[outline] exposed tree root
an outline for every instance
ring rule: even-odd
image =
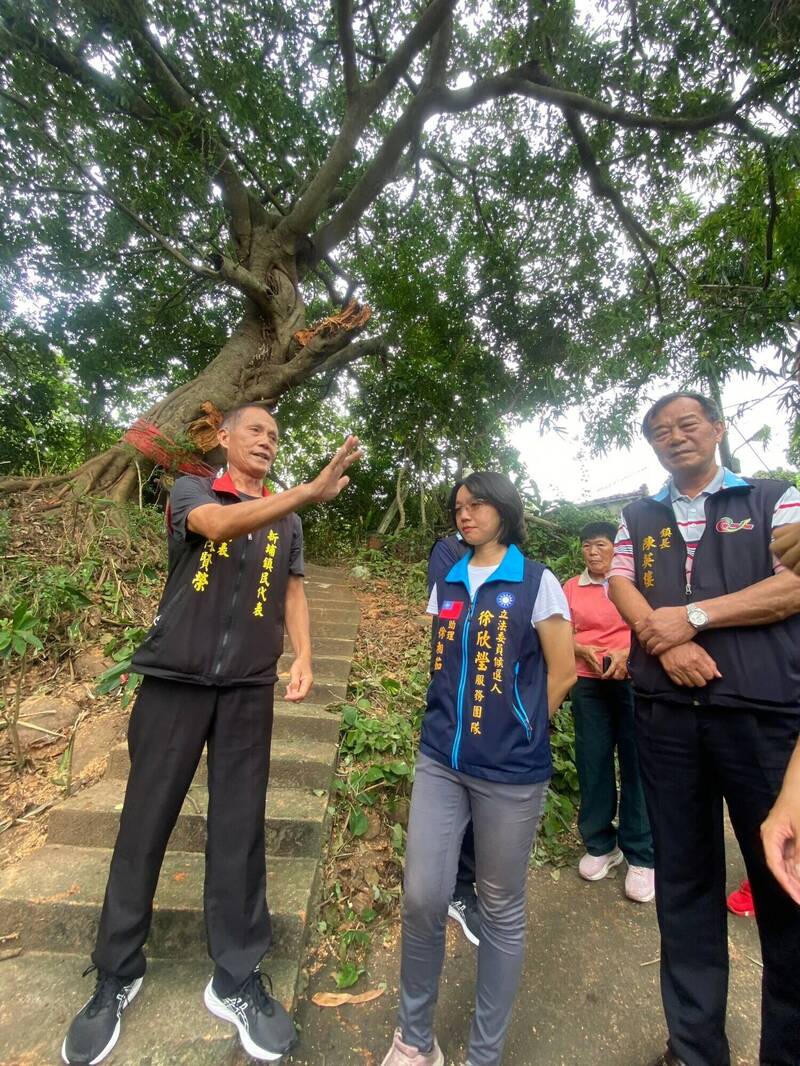
[[[0,495],[57,488],[56,493],[42,502],[41,509],[47,510],[61,506],[77,496],[89,496],[116,504],[121,504],[135,498],[152,471],[153,464],[126,445],[115,444],[104,452],[92,458],[69,474],[40,477],[11,477],[0,480]]]

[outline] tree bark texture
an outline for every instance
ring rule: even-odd
[[[296,279],[294,260],[284,256],[279,264],[274,242],[263,235],[261,243],[252,237],[249,272],[254,261],[259,263],[270,302],[261,306],[253,299],[246,298],[243,316],[215,358],[191,381],[179,386],[145,412],[143,418],[157,427],[168,441],[186,441],[188,425],[202,414],[202,404],[210,400],[222,412],[245,402],[274,404],[283,393],[319,371],[343,365],[362,356],[383,349],[381,338],[353,342],[363,326],[358,316],[340,315],[343,323],[339,329],[335,316],[319,329],[306,329],[305,307]],[[130,445],[120,442],[81,465],[69,475],[47,480],[60,497],[75,492],[123,502],[136,496],[141,482],[149,476],[154,464]],[[0,493],[18,491],[43,483],[42,479],[9,478],[0,480]],[[361,310],[360,319],[368,318],[368,311]]]

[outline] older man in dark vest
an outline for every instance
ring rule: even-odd
[[[725,1026],[728,973],[723,806],[725,800],[752,886],[763,957],[761,1063],[765,1066],[798,1066],[800,1051],[800,910],[768,870],[758,830],[777,797],[800,727],[800,578],[777,562],[769,548],[774,531],[800,516],[800,491],[784,481],[744,479],[719,466],[714,455],[725,429],[719,412],[707,398],[697,393],[672,393],[655,403],[644,419],[643,432],[671,477],[661,491],[624,508],[610,576],[610,596],[633,631],[630,670],[636,694],[637,744],[655,845],[656,899],[661,936],[661,989],[669,1033],[668,1048],[660,1063],[690,1066],[728,1066],[730,1058]]]
[[[205,746],[208,750],[208,832],[204,894],[207,940],[215,971],[203,994],[210,1012],[236,1026],[245,1051],[258,1060],[278,1060],[296,1040],[291,1018],[263,984],[258,963],[271,946],[270,919],[266,903],[265,834],[264,817],[278,658],[283,650],[284,624],[295,650],[285,700],[302,701],[312,684],[310,627],[303,581],[302,526],[295,512],[306,505],[333,499],[350,482],[344,471],[360,456],[357,438],[351,436],[315,480],[273,495],[263,485],[278,450],[279,432],[275,419],[265,409],[249,403],[228,413],[218,433],[228,464],[216,477],[183,476],[175,482],[167,514],[169,557],[167,582],[153,627],[133,658],[133,668],[144,676],[127,732],[131,767],[92,963],[97,975],[94,993],[73,1020],[61,1049],[65,1064],[100,1063],[110,1052],[118,1039],[122,1012],[140,990],[146,965],[143,949],[151,923],[153,899],[166,846]]]

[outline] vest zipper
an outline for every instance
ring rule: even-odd
[[[223,631],[216,662],[212,674],[217,676],[221,673],[224,655],[230,639],[232,623],[238,600],[247,554],[247,540],[242,545],[239,567],[230,604],[230,608]]]
[[[522,702],[518,686],[519,662],[515,663],[514,678],[514,701],[512,701],[512,708],[516,716],[524,727],[526,732],[527,740],[530,741],[532,736],[532,730],[530,722]]]
[[[686,566],[688,559],[688,548],[677,524],[677,518],[671,505],[660,503],[658,504],[668,511],[672,521],[676,526],[683,550],[682,559],[683,570],[685,585],[685,595],[689,601],[692,595],[692,589],[691,578],[686,576]],[[695,551],[695,556],[693,559],[693,568],[696,561],[696,552],[700,542],[698,541]]]
[[[451,753],[451,766],[454,770],[458,770],[458,755],[462,731],[463,699],[468,671],[467,649],[469,634],[469,626],[477,598],[470,601],[470,608],[466,617],[462,631],[462,662],[457,699],[457,719],[456,732]]]

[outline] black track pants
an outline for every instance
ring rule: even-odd
[[[128,738],[131,768],[92,962],[101,970],[129,980],[144,974],[146,963],[142,949],[150,928],[154,895],[166,847],[204,748],[208,744],[208,836],[206,850],[204,904],[208,949],[215,964],[215,988],[226,995],[242,983],[271,946],[271,928],[266,902],[265,808],[273,714],[274,686],[218,688],[145,677],[130,719]]]
[[[751,883],[763,956],[761,1066],[798,1066],[800,1058],[800,908],[782,889],[767,868],[758,830],[777,794],[800,729],[800,714],[725,707],[701,707],[637,698],[636,721],[640,761],[655,846],[656,900],[661,936],[661,989],[672,1051],[689,1066],[727,1066],[731,1061],[725,1030],[728,971],[728,955],[723,808],[724,797]]]

